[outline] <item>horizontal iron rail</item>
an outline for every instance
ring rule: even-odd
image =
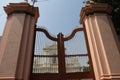
[[[34,57],[58,57],[58,55],[34,55]],[[65,57],[69,57],[82,56],[88,56],[88,54],[75,54],[73,55],[65,55]]]
[[[59,57],[56,55],[34,55],[34,57]]]
[[[54,80],[59,80],[60,76],[61,78],[60,73],[32,73],[32,78],[38,80],[36,79],[40,80],[44,80],[42,79],[47,80],[51,80],[48,78],[56,79]],[[93,77],[91,74],[91,72],[74,72],[72,73],[65,73],[67,79],[92,79]]]
[[[92,77],[91,72],[76,72],[74,73],[66,73],[67,80],[68,79],[86,79],[93,78],[93,75]]]
[[[88,56],[88,54],[73,54],[71,55],[65,55],[65,57],[69,57],[80,56]]]
[[[38,73],[32,73],[31,77],[32,79],[33,80],[59,80],[59,74],[55,73],[42,73],[44,74]]]

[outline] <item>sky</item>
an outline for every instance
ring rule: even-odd
[[[39,11],[40,17],[38,19],[37,25],[40,26],[45,27],[51,34],[56,36],[59,32],[62,32],[65,36],[69,35],[72,31],[74,29],[78,27],[79,27],[83,26],[79,24],[80,16],[80,12],[82,7],[84,6],[83,1],[84,0],[38,0],[37,4],[36,2],[35,5],[35,6],[39,7]],[[3,6],[9,5],[9,3],[17,3],[25,1],[23,0],[0,0],[0,36],[2,35],[5,25],[7,15],[6,14],[4,11]],[[80,41],[81,41],[79,45],[78,46],[79,46],[81,47],[78,47],[79,51],[75,53],[82,52],[86,52],[86,48],[83,36],[83,35],[84,34],[80,35]],[[70,42],[72,44],[70,44],[69,43],[65,43],[65,47],[68,47],[66,48],[72,52],[73,52],[77,49],[75,47],[75,49],[73,48],[78,45],[75,45],[74,47],[73,45],[74,44],[77,44],[77,40],[76,43]],[[29,0],[29,3],[32,4],[31,1],[32,0]],[[71,49],[73,50],[74,51],[71,51]],[[73,46],[71,48],[71,45]],[[74,39],[73,41],[75,42]],[[68,44],[69,44],[68,46],[67,44]],[[87,61],[86,59],[85,61]]]
[[[59,32],[61,32],[65,35],[67,35],[71,33],[73,29],[79,26],[83,26],[79,24],[80,14],[81,8],[82,8],[84,4],[83,5],[83,0],[37,0],[39,1],[35,3],[35,6],[39,7],[39,11],[40,17],[38,19],[37,25],[40,26],[44,27],[52,34],[56,36]],[[2,35],[4,28],[6,20],[7,15],[6,14],[4,11],[3,6],[5,6],[9,4],[10,3],[17,3],[25,1],[23,0],[0,0],[0,35]],[[28,0],[29,3],[32,4],[31,1],[32,0]]]

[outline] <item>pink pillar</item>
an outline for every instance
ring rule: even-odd
[[[81,18],[80,23],[85,25],[86,30],[89,44],[91,54],[91,58],[93,63],[93,67],[95,75],[95,79],[98,80],[120,80],[120,52],[118,39],[117,39],[113,24],[112,23],[110,16],[107,14],[110,14],[112,10],[110,6],[106,4],[93,4],[87,7],[84,7],[81,12]]]
[[[6,24],[0,45],[0,80],[29,80],[30,76],[31,65],[32,53],[33,42],[34,32],[35,23],[36,23],[39,16],[38,8],[36,7],[31,6],[27,3],[11,3],[11,4],[4,8],[6,13],[8,15]]]

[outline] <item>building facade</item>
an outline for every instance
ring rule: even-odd
[[[58,61],[57,54],[58,56],[57,51],[57,47],[56,43],[54,43],[50,45],[48,43],[45,47],[44,49],[43,47],[43,53],[42,53],[39,55],[34,57],[33,68],[33,73],[58,73]],[[65,62],[66,62],[66,71],[67,73],[72,72],[85,72],[85,69],[88,69],[89,72],[89,65],[87,66],[81,66],[79,60],[78,56],[77,58],[75,57],[70,57],[72,58],[67,58]]]

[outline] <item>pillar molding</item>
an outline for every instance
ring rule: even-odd
[[[99,3],[100,4],[92,4],[89,6],[83,7],[80,14],[81,19],[80,17],[80,23],[83,24],[84,22],[85,17],[89,15],[91,15],[95,13],[105,13],[110,14],[112,11],[112,7],[111,6],[107,4],[103,4]]]
[[[31,63],[32,57],[33,48],[34,32],[34,28],[36,23],[39,16],[39,14],[38,7],[34,7],[30,5],[27,3],[11,3],[5,7],[4,8],[5,11],[8,16],[7,19],[5,27],[2,38],[0,45],[0,80],[30,80]]]
[[[11,3],[5,7],[4,8],[5,11],[7,15],[9,15],[13,13],[20,13],[18,14],[24,13],[28,14],[32,16],[34,16],[34,17],[37,22],[37,20],[39,16],[39,12],[38,14],[39,10],[38,12],[38,7],[34,7],[27,3],[23,3],[25,2],[21,3]]]
[[[108,4],[90,4],[92,5],[82,8],[80,16],[81,16],[80,23],[84,25],[85,26],[88,39],[88,41],[90,49],[91,57],[93,65],[93,67],[95,75],[95,79],[98,80],[119,80],[120,78],[120,52],[118,43],[118,39],[117,39],[113,24],[112,23],[111,18],[109,14],[111,13],[112,9]]]

